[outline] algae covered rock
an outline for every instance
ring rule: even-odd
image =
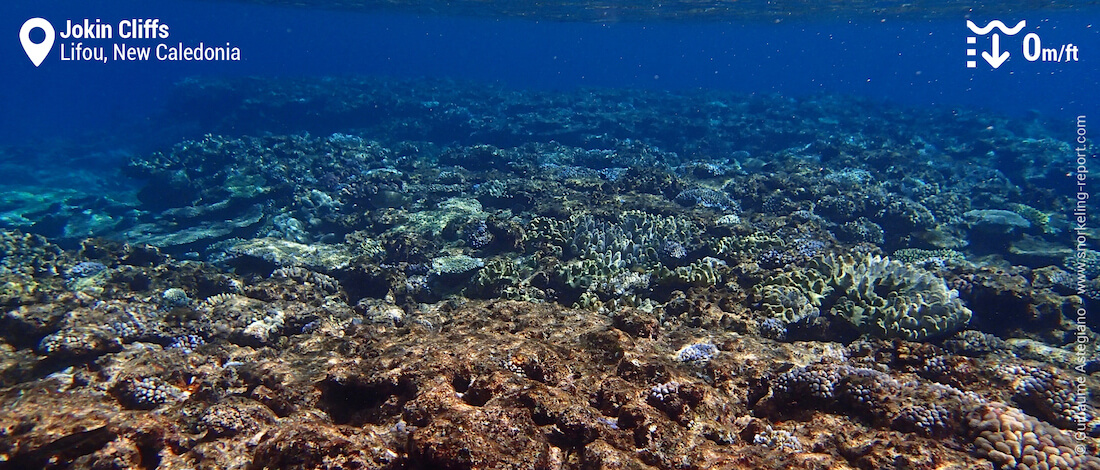
[[[704,187],[699,187],[686,190],[678,194],[675,199],[678,203],[688,207],[696,206],[724,210],[740,211],[740,204],[722,191]]]
[[[478,258],[474,258],[466,255],[451,255],[432,259],[432,273],[439,275],[455,275],[469,273],[485,266],[484,260]]]
[[[0,275],[13,274],[39,278],[53,277],[65,271],[61,266],[68,263],[62,250],[42,236],[18,231],[0,230]]]
[[[40,341],[38,348],[39,352],[51,357],[60,358],[70,358],[90,356],[97,356],[121,350],[122,344],[118,336],[108,329],[89,325],[90,326],[78,326],[68,329],[62,330],[47,336]]]
[[[301,266],[316,271],[328,271],[346,268],[350,265],[354,257],[346,245],[315,244],[309,245],[276,238],[267,237],[238,242],[231,246],[227,251],[232,254],[257,258],[281,267]]]
[[[949,249],[939,249],[933,250],[913,248],[898,249],[893,254],[893,259],[897,260],[903,263],[920,266],[926,264],[942,265],[949,262],[956,263],[964,261],[966,259],[964,254],[955,250]]]
[[[770,317],[789,322],[796,322],[815,315],[815,309],[827,310],[831,315],[844,319],[862,333],[883,338],[899,338],[915,341],[952,332],[969,323],[971,314],[958,297],[957,291],[948,288],[943,279],[929,272],[878,256],[865,256],[858,258],[845,255],[830,255],[814,259],[807,268],[782,273],[769,278],[755,288],[763,310]]]
[[[1030,228],[1032,224],[1026,219],[1018,213],[1006,210],[972,210],[962,214],[965,220],[972,230],[987,233],[1008,233]]]

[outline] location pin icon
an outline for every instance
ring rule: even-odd
[[[51,24],[46,20],[42,18],[31,18],[24,23],[20,30],[20,41],[26,53],[36,68],[42,63],[49,53],[55,40],[55,31]],[[41,28],[45,33],[45,39],[40,43],[34,43],[30,37],[30,32],[36,28]]]

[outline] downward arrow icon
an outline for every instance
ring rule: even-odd
[[[984,51],[982,53],[982,57],[995,69],[1002,65],[1004,61],[1008,59],[1010,54],[1006,51],[1002,52],[1000,51],[999,34],[993,32],[992,37],[992,54]]]

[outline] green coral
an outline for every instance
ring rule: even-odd
[[[564,248],[568,243],[569,221],[548,217],[534,217],[526,226],[523,231],[523,244],[531,248],[542,250],[553,256],[561,258],[564,254]]]
[[[573,308],[594,311],[598,311],[603,307],[603,303],[600,299],[599,296],[591,292],[583,292],[576,302],[573,304]]]
[[[676,242],[686,247],[694,246],[699,229],[690,221],[676,217],[651,215],[640,211],[626,211],[613,220],[603,220],[587,215],[575,216],[571,218],[568,252],[577,257],[584,259],[594,259],[628,268],[654,268],[661,261],[657,250],[664,242]]]
[[[666,261],[681,262],[686,260],[667,260],[662,257],[661,248],[667,244],[685,247],[697,247],[700,229],[692,222],[679,217],[653,215],[638,211],[627,211],[609,219],[601,219],[588,214],[578,214],[565,221],[537,218],[527,225],[525,243],[565,259],[550,271],[558,284],[574,291],[591,292],[608,297],[623,296],[648,289],[651,283],[662,276],[670,283],[697,284],[718,282],[722,277],[715,272],[717,260],[694,263],[690,266],[674,267],[664,265]]]
[[[861,332],[884,338],[899,338],[916,341],[956,330],[969,322],[971,313],[957,297],[957,291],[948,288],[943,279],[929,272],[903,264],[895,260],[869,255],[857,259],[847,255],[830,255],[814,259],[806,268],[782,273],[768,278],[754,289],[765,313],[788,323],[811,317],[817,313],[815,309],[828,308],[829,313],[848,322]]]
[[[812,319],[818,317],[820,301],[814,302],[808,294],[795,285],[764,283],[755,288],[756,296],[761,299],[761,309],[766,317],[778,319],[785,323],[795,323],[808,318]],[[810,291],[816,298],[821,296]]]
[[[513,300],[533,301],[542,299],[545,294],[539,290],[529,285],[528,279],[534,272],[534,268],[527,263],[528,260],[515,260],[507,258],[493,258],[486,261],[484,267],[478,271],[470,285],[470,293],[476,296],[487,298],[501,297]]]
[[[771,233],[758,231],[743,237],[734,237],[728,236],[711,239],[708,244],[710,249],[716,256],[729,260],[734,260],[740,254],[746,253],[753,254],[760,253],[775,248],[783,246],[783,239],[776,235]]]
[[[575,260],[559,265],[555,272],[556,277],[565,285],[575,290],[586,291],[594,290],[598,286],[601,279],[605,280],[610,278],[617,272],[621,271],[621,269],[614,268],[595,260],[584,259],[580,260]]]
[[[670,286],[685,285],[699,287],[713,286],[721,284],[724,278],[724,274],[728,267],[724,261],[710,257],[705,257],[686,266],[682,266],[671,269],[661,266],[656,275],[657,284]]]
[[[718,237],[708,240],[708,247],[712,253],[725,259],[733,259],[740,251],[740,245],[736,237]]]
[[[1034,226],[1041,228],[1044,233],[1052,233],[1056,232],[1050,226],[1050,214],[1041,211],[1033,207],[1024,204],[1014,203],[1007,204],[1011,210],[1018,214]]]

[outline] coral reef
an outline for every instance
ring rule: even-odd
[[[0,465],[16,468],[732,468],[1098,468],[1097,317],[1078,314],[1100,295],[1100,254],[1072,251],[1061,167],[1067,147],[1042,125],[961,110],[909,109],[847,97],[790,98],[705,91],[675,92],[608,90],[526,92],[447,81],[334,78],[319,81],[193,78],[178,85],[171,118],[209,134],[129,157],[124,170],[139,185],[128,197],[78,198],[1,219],[14,228],[0,232]]]

